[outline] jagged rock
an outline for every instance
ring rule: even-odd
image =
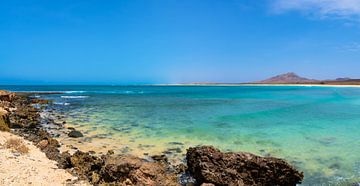
[[[40,105],[44,104],[48,104],[52,102],[50,100],[38,99],[32,99],[31,102],[32,100],[32,104],[42,104]]]
[[[259,185],[282,185],[286,186],[295,185],[302,182],[303,177],[303,173],[299,172],[294,168],[283,160],[281,159],[269,157],[262,157],[247,153],[239,152],[241,153],[223,153],[211,146],[200,146],[202,147],[189,148],[186,155],[187,161],[188,169],[197,181],[199,184],[206,183],[211,183],[217,185],[248,185],[252,186]]]
[[[16,96],[11,103],[11,107],[17,108],[10,113],[10,128],[34,128],[39,125],[39,121],[40,117],[38,112],[39,110],[31,106],[31,102],[26,97],[20,96]]]
[[[38,147],[42,150],[46,148],[48,145],[49,144],[47,140],[43,140],[41,141],[37,144],[37,148]]]
[[[172,172],[168,171],[164,165],[160,163],[156,162],[147,162],[139,158],[131,156],[117,156],[113,157],[108,157],[105,161],[105,165],[101,172],[102,172],[103,176],[102,177],[106,179],[105,182],[114,182],[124,184],[127,182],[131,183],[133,185],[179,185],[177,181],[177,176]]]
[[[15,93],[12,93],[4,90],[0,90],[0,100],[3,101],[9,101],[9,102],[13,100],[15,96]]]
[[[11,103],[8,101],[1,101],[0,99],[0,107],[1,107],[6,110],[8,110],[10,107]]]
[[[0,107],[0,131],[9,131],[10,129],[9,127],[10,123],[9,116],[8,112],[4,109]]]
[[[76,138],[83,137],[83,135],[80,131],[74,130],[72,132],[71,130],[68,134],[69,137]]]
[[[80,151],[76,151],[73,155],[69,157],[69,161],[71,165],[71,167],[74,167],[75,172],[83,179],[90,179],[92,176],[93,172],[98,173],[101,169],[102,168],[104,163],[102,159],[95,156],[93,156],[88,153],[87,153]]]
[[[62,152],[60,156],[58,157],[60,157],[57,162],[58,162],[58,167],[64,169],[71,168],[73,167],[71,163],[71,158],[70,160],[71,156],[70,154],[67,150],[66,152]]]

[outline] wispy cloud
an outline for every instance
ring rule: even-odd
[[[360,43],[354,42],[349,44],[348,44],[338,48],[342,51],[351,52],[359,52],[360,50]]]
[[[322,18],[329,18],[352,19],[356,19],[360,20],[360,0],[273,0],[272,7],[275,12],[280,13],[288,11],[300,11],[306,14],[308,14]]]

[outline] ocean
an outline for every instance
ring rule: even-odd
[[[351,87],[285,86],[0,86],[0,89],[5,89],[13,91],[60,91],[65,94],[40,95],[40,97],[53,100],[52,108],[59,117],[59,122],[66,121],[66,125],[74,127],[84,133],[86,137],[82,142],[77,144],[89,150],[113,149],[118,153],[132,154],[143,157],[156,154],[167,154],[173,162],[182,161],[188,147],[199,145],[212,145],[224,151],[244,151],[263,156],[272,156],[282,158],[306,174],[303,185],[333,185],[360,182],[360,88]],[[62,138],[63,143],[77,143],[74,139]]]

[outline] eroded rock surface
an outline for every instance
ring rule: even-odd
[[[14,97],[15,99],[15,93],[9,92],[10,91],[0,90],[0,100],[4,101],[8,101],[9,102],[13,100]]]
[[[290,165],[281,159],[269,157],[262,157],[247,153],[239,152],[241,153],[223,153],[211,146],[200,146],[202,147],[189,148],[186,155],[188,167],[188,169],[197,181],[199,184],[206,183],[218,185],[251,185],[249,186],[262,185],[266,186],[281,185],[288,186],[295,185],[302,182],[303,177],[303,173],[298,171]]]
[[[7,112],[4,108],[0,107],[0,131],[7,131],[11,130],[9,128],[10,123],[8,111]]]
[[[119,185],[179,185],[177,181],[177,177],[175,173],[167,169],[167,167],[160,163],[156,162],[148,162],[139,158],[131,156],[126,156],[112,155],[108,154],[101,157],[97,157],[81,151],[78,151],[72,155],[68,154],[66,160],[62,164],[63,167],[70,168],[83,179],[87,179],[94,185],[108,183]]]

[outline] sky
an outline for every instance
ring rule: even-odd
[[[294,72],[302,76],[318,79],[330,79],[340,77],[360,78],[360,0],[198,0],[51,0],[0,0],[0,84],[142,84],[165,83],[214,82],[246,82],[264,79],[281,73]]]

